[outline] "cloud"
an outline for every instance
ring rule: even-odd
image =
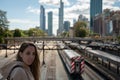
[[[23,19],[9,19],[10,23],[15,23],[28,24],[36,24],[36,22],[31,20]]]
[[[35,14],[39,14],[40,12],[40,10],[32,7],[30,6],[28,6],[26,10],[28,11],[26,12],[34,13]]]
[[[40,5],[41,4],[50,5],[59,5],[60,4],[60,0],[39,0]],[[64,3],[65,4],[68,6],[69,5],[70,5],[69,1],[67,0],[62,0]]]
[[[108,8],[112,10],[119,10],[120,9],[119,6],[115,6],[115,3],[118,3],[118,1],[120,1],[120,0],[105,0],[103,1],[103,9],[105,9]],[[120,3],[120,2],[119,3]]]
[[[42,4],[53,5],[51,4],[55,5],[58,5],[59,3],[59,1],[57,0],[39,0],[39,3]]]
[[[91,0],[77,0],[76,3],[73,3],[75,4],[70,7],[64,9],[64,14],[66,14],[68,15],[64,15],[66,19],[65,20],[69,20],[71,23],[72,25],[73,19],[76,19],[77,20],[79,15],[81,14],[87,17],[88,19],[89,9],[89,1]],[[69,19],[67,19],[67,18],[68,18]]]
[[[28,30],[29,28],[33,28],[39,25],[40,24],[36,22],[38,21],[34,21],[25,19],[9,19],[10,23],[10,25],[13,27],[10,27],[11,30],[16,29],[17,26],[18,28],[24,30]]]

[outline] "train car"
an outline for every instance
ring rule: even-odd
[[[69,49],[65,49],[64,51],[63,49],[61,53],[59,53],[63,60],[65,64],[65,65],[67,68],[70,74],[80,74],[80,75],[84,72],[85,62],[84,64],[84,59],[81,55],[74,51]]]

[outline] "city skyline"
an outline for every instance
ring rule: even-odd
[[[14,29],[18,28],[24,30],[35,27],[35,26],[39,26],[40,20],[39,18],[40,14],[40,10],[39,8],[41,4],[45,7],[46,13],[46,14],[50,11],[54,12],[53,13],[53,32],[55,35],[58,28],[58,10],[60,6],[59,2],[61,1],[59,0],[19,0],[21,1],[17,0],[1,0],[0,7],[0,9],[7,12],[7,17],[9,22],[10,20],[9,29]],[[85,16],[89,19],[90,17],[90,0],[73,0],[75,1],[71,0],[62,0],[64,3],[64,21],[70,21],[71,23],[71,25],[72,27],[73,19],[78,19],[78,16],[81,14]],[[103,9],[109,8],[113,10],[117,10],[119,9],[120,11],[120,0],[103,0]],[[47,26],[47,21],[46,24]],[[47,16],[46,17],[47,19]]]

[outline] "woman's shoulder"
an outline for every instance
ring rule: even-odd
[[[24,73],[25,71],[23,67],[21,66],[14,66],[12,70],[11,69],[12,73],[11,71],[12,74],[13,72],[16,73]]]
[[[18,73],[24,73],[24,69],[23,68],[22,69],[23,65],[22,64],[22,62],[16,61],[12,61],[14,62],[10,62],[10,63],[5,65],[1,68],[1,72],[0,72],[4,79],[5,78],[6,79],[12,72],[15,73],[18,71]],[[22,66],[20,67],[17,66]]]
[[[23,79],[25,80],[27,77],[26,73],[24,68],[20,67],[15,67],[17,68],[14,68],[10,75],[10,77],[14,79],[14,80]]]

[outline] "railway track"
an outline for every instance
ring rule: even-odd
[[[79,54],[84,56],[85,59],[86,57],[86,64],[87,64],[89,60],[89,64],[87,65],[93,65],[91,66],[95,68],[92,68],[100,75],[106,79],[109,80],[119,80],[120,79],[119,68],[117,65],[112,64],[112,62],[110,67],[110,65],[107,65],[111,62],[106,61],[108,60],[105,61],[101,60],[102,59],[98,57],[98,58],[92,55],[93,54],[89,55],[83,54],[86,52],[81,49],[81,51],[79,47],[76,47],[80,45],[79,44],[75,44],[73,43],[72,45],[68,45],[70,49],[71,49],[79,53]],[[89,51],[88,54],[90,54]]]
[[[92,65],[90,68],[90,63],[88,67],[88,62],[85,66],[85,72],[83,72],[83,74],[81,76],[77,74],[73,75],[70,74],[67,68],[68,67],[66,67],[61,55],[59,54],[59,50],[58,53],[63,64],[67,74],[69,80],[95,80],[93,79],[98,80],[106,80],[105,76],[104,78],[97,73],[97,71],[94,71],[95,69],[94,70]]]

